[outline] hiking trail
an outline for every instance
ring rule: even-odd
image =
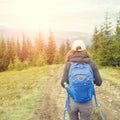
[[[41,100],[37,107],[38,108],[35,108],[31,114],[32,114],[32,117],[27,120],[62,120],[65,103],[66,96],[66,92],[65,89],[62,88],[60,84],[61,79],[61,75],[60,75],[51,82],[48,87],[46,91],[45,90],[45,95],[42,101]],[[120,89],[116,87],[109,82],[105,80],[103,80],[103,82],[102,86],[98,87],[95,87],[96,91],[97,98],[101,106],[101,108],[103,112],[105,119],[106,120],[120,120]],[[101,117],[100,119],[99,114],[95,105],[94,98],[93,101],[93,109],[92,120],[101,120]],[[67,120],[69,120],[68,118]]]

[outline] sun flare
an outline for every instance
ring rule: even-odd
[[[106,1],[100,0],[102,1],[97,1],[77,0],[0,0],[0,26],[3,26],[13,28],[17,28],[37,30],[46,30],[50,29],[54,30],[63,30],[80,31],[89,32],[93,30],[95,25],[99,24],[99,23],[103,22],[106,10],[107,8],[112,16],[119,11],[120,6],[119,1],[120,0],[113,1],[111,0],[110,4],[109,5]]]
[[[51,26],[55,25],[55,21],[57,20],[55,20],[57,17],[57,8],[53,3],[53,2],[45,0],[44,1],[42,0],[36,0],[32,1],[34,0],[29,1],[31,0],[26,0],[23,5],[23,9],[24,9],[23,13],[24,15],[23,22],[23,26],[27,28],[31,27],[33,29],[50,29],[51,27]]]

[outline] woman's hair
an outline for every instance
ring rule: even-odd
[[[67,53],[65,61],[68,62],[73,54],[79,53],[89,56],[87,57],[91,57],[91,56],[87,50],[79,51],[71,50]]]

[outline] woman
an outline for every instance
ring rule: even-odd
[[[94,84],[98,86],[100,86],[102,84],[102,80],[99,73],[98,69],[95,63],[90,57],[89,53],[87,52],[86,47],[83,41],[81,40],[77,40],[73,42],[72,47],[72,48],[68,53],[66,57],[66,62],[65,66],[64,71],[61,82],[62,87],[66,87],[64,83],[67,83],[69,86],[68,73],[69,75],[70,62],[83,62],[87,63],[91,66],[94,76]],[[70,120],[79,120],[80,117],[80,119],[81,120],[89,120],[91,119],[92,107],[92,100],[89,101],[85,103],[76,103],[69,95],[69,107],[68,112]],[[80,116],[79,115],[80,112]]]

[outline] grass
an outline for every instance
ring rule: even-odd
[[[0,75],[0,120],[27,120],[30,116],[33,109],[38,105],[39,101],[41,101],[44,95],[45,90],[47,89],[47,85],[60,74],[60,69],[62,65],[52,65],[50,66],[38,67],[26,69],[27,70],[17,71],[11,71],[1,72]],[[115,85],[120,87],[120,71],[119,69],[117,70],[113,68],[101,68],[100,71],[102,78],[109,81]]]
[[[110,81],[111,83],[120,88],[120,69],[118,69],[107,67],[109,68],[102,68],[100,69],[100,73],[103,79]]]
[[[30,68],[25,70],[19,71],[11,71],[1,72],[0,75],[0,120],[27,120],[29,117],[32,110],[36,107],[38,102],[41,100],[44,95],[44,92],[46,88],[47,90],[47,86],[50,82],[52,80],[59,75],[59,67],[60,69],[61,65],[52,65],[50,66],[38,67],[34,68]]]

